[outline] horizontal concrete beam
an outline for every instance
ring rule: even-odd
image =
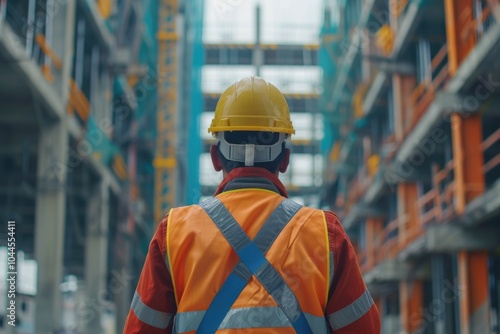
[[[399,289],[399,282],[393,281],[389,281],[391,282],[376,282],[368,284],[366,284],[369,291],[372,297],[375,298],[383,296],[386,296],[394,293],[398,293]],[[385,319],[388,317],[386,316],[383,318]]]
[[[398,255],[398,259],[404,261],[406,261],[413,258],[417,258],[423,256],[426,252],[426,242],[425,237],[420,237],[408,245],[405,249],[401,250],[399,254]]]
[[[363,111],[365,116],[369,115],[373,109],[377,100],[378,99],[385,84],[387,80],[387,74],[384,72],[379,72],[375,78],[372,85],[370,87],[363,102]]]
[[[347,229],[354,227],[359,220],[369,217],[384,217],[385,213],[377,207],[373,206],[364,203],[360,203],[354,205],[350,210],[346,217],[342,221],[344,228]]]
[[[443,111],[443,117],[447,116],[452,113],[456,112],[463,113],[467,113],[476,112],[479,108],[479,104],[469,101],[469,97],[465,96],[461,96],[454,93],[441,92],[436,94],[435,101],[440,107]]]
[[[411,273],[410,268],[408,264],[402,261],[395,259],[387,259],[379,264],[373,269],[364,275],[365,283],[369,285],[379,283],[387,282],[400,281],[405,279],[409,277]]]
[[[410,182],[417,181],[425,183],[428,182],[429,184],[432,180],[430,175],[428,171],[424,169],[419,166],[413,166],[410,162],[406,163],[401,163],[395,162],[390,165],[386,166],[383,176],[384,180],[389,187],[393,187],[402,182]]]
[[[422,12],[421,0],[416,1],[411,1],[408,6],[402,22],[398,28],[398,31],[396,36],[392,53],[392,57],[396,59],[400,56],[408,45],[410,40],[409,36],[413,35],[417,28]]]
[[[419,148],[422,143],[430,134],[436,137],[435,142],[439,144],[443,135],[436,132],[440,123],[443,121],[443,109],[440,103],[434,101],[414,128],[405,139],[395,157],[395,163],[400,164],[404,164]]]
[[[500,234],[500,227],[487,227],[479,229],[466,228],[466,227],[453,224],[444,224],[429,227],[426,233],[426,241],[425,245],[428,252],[453,252],[463,250],[493,250],[499,248],[498,237]]]
[[[476,226],[489,219],[495,216],[500,214],[500,182],[496,182],[494,186],[482,195],[477,198],[469,204],[466,208],[465,212],[459,217],[458,222],[461,224],[468,226]]]
[[[377,200],[385,186],[386,182],[384,175],[385,175],[385,168],[381,167],[378,174],[376,175],[374,180],[371,184],[367,191],[366,191],[364,199],[365,203],[372,204]]]
[[[395,74],[410,75],[414,74],[416,70],[414,65],[410,63],[400,62],[395,62],[387,60],[386,60],[379,62],[377,65],[380,71],[387,72],[385,73],[391,74]]]

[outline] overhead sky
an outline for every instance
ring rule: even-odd
[[[320,28],[323,20],[323,0],[266,0],[206,0],[203,36],[204,44],[254,44],[256,33],[256,6],[260,4],[261,20],[261,44],[318,44]],[[274,84],[284,93],[318,93],[321,88],[321,68],[312,65],[306,66],[262,66],[260,75]],[[287,186],[308,186],[321,184],[322,157],[305,154],[293,154],[291,160],[292,167],[281,178]],[[202,78],[202,91],[209,93],[220,93],[232,83],[246,76],[256,75],[255,66],[235,66],[208,65],[203,67]],[[297,131],[294,140],[316,139],[321,140],[323,133],[323,124],[320,117],[307,113],[291,115]],[[200,182],[204,185],[217,185],[222,178],[221,174],[213,171],[209,155],[205,153],[200,156]],[[214,113],[206,110],[201,120],[202,138],[208,139],[206,131]],[[295,198],[300,202],[301,198]]]
[[[323,0],[311,0],[307,1],[297,0],[207,0],[205,4],[205,13],[203,35],[204,43],[237,44],[254,44],[256,33],[256,7],[260,5],[261,19],[261,43],[268,44],[318,44],[320,28],[323,20]],[[321,72],[319,68],[312,66],[299,67],[295,66],[263,66],[261,75],[276,85],[285,93],[317,93],[321,90],[320,83]],[[251,66],[231,66],[206,66],[203,70],[203,92],[219,93],[230,84],[246,76],[255,75],[255,68]]]
[[[258,4],[261,8],[262,43],[301,44],[318,43],[318,29],[323,18],[322,11],[323,0],[310,0],[306,1],[298,0],[207,0],[205,6],[204,43],[228,43],[232,42],[239,43],[255,43],[255,9]]]

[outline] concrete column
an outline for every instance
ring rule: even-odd
[[[58,93],[60,92],[62,97],[67,97],[69,90],[69,83],[73,58],[73,48],[75,24],[76,4],[76,0],[67,0],[65,1],[55,1],[53,11],[53,30],[55,33],[64,32],[62,38],[53,38],[51,47],[57,55],[61,58],[62,64],[61,70],[54,70],[55,83]]]
[[[105,180],[101,180],[94,186],[89,199],[87,209],[87,230],[85,250],[85,280],[86,284],[87,298],[95,300],[98,307],[93,316],[89,317],[88,322],[84,324],[85,328],[83,333],[100,333],[103,331],[101,327],[101,314],[99,311],[104,310],[104,304],[109,293],[106,285],[108,249],[109,215],[109,185]]]
[[[380,240],[381,236],[381,233],[383,229],[383,224],[382,219],[370,217],[366,219],[366,240],[367,260],[366,258],[368,268],[371,269],[377,264],[377,250],[381,245],[382,240]]]
[[[423,284],[421,280],[416,280],[412,281],[401,281],[399,287],[401,329],[402,329],[401,333],[408,334],[420,332],[419,329],[425,330],[426,324],[422,323],[424,321],[422,312],[423,300]]]
[[[484,164],[482,150],[480,145],[482,140],[482,128],[481,115],[473,115],[467,118],[454,113],[451,117],[455,188],[454,197],[455,209],[459,215],[463,212],[467,204],[484,191],[484,175],[481,171]],[[460,325],[462,334],[477,333],[489,333],[489,321],[488,311],[489,307],[488,276],[488,252],[469,252],[464,250],[458,253],[458,278],[460,287],[466,287],[460,295]],[[471,33],[464,39],[461,33],[464,26],[471,25],[474,19],[473,2],[465,0],[445,0],[446,26],[449,64],[450,75],[455,75],[460,65],[475,45],[475,34]]]
[[[126,318],[129,312],[132,299],[132,292],[135,287],[134,280],[138,279],[138,274],[134,276],[130,276],[131,270],[130,262],[132,249],[132,243],[130,239],[128,239],[122,231],[117,237],[117,247],[119,247],[119,251],[117,253],[117,264],[116,273],[125,278],[125,280],[119,280],[123,282],[115,287],[110,287],[110,289],[114,294],[114,300],[116,307],[116,334],[122,334],[124,327]]]
[[[490,306],[489,292],[488,252],[473,252],[461,251],[458,255],[458,261],[459,283],[460,293],[459,297],[460,301],[460,316],[461,334],[483,333],[487,334],[490,333],[489,304]]]
[[[35,237],[35,258],[38,263],[38,275],[36,300],[35,333],[51,333],[60,327],[61,321],[60,317],[61,313],[60,284],[62,280],[66,196],[64,187],[66,183],[68,143],[68,134],[66,121],[64,119],[53,124],[41,125],[38,154]]]
[[[397,142],[401,142],[405,136],[405,132],[412,120],[411,111],[413,107],[410,102],[410,97],[416,84],[416,79],[414,75],[408,75],[394,74],[392,79],[395,117],[395,137]]]
[[[434,333],[438,334],[442,334],[449,333],[451,329],[446,330],[446,315],[445,310],[447,306],[442,299],[441,294],[445,287],[444,282],[445,284],[444,266],[443,255],[437,254],[433,254],[431,258],[431,268],[432,290],[432,297],[433,295],[432,303],[428,307],[434,321]]]
[[[38,153],[36,210],[35,220],[35,258],[38,263],[38,273],[35,320],[35,333],[53,333],[61,327],[61,307],[60,284],[62,280],[66,196],[64,188],[66,182],[67,166],[67,157],[69,150],[68,132],[65,118],[52,123],[40,125],[40,135]],[[64,99],[68,96],[69,78],[71,70],[74,20],[76,5],[75,0],[55,2],[53,10],[53,31],[65,31],[64,38],[58,39],[53,39],[51,47],[57,55],[61,57],[62,67],[60,71],[55,71],[56,85],[58,91]]]
[[[398,239],[400,246],[404,249],[411,242],[420,235],[422,229],[419,222],[419,214],[417,205],[418,195],[417,187],[416,183],[400,183],[397,185],[398,203],[398,217],[402,217],[405,216],[405,220],[400,221]]]

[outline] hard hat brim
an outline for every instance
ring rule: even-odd
[[[289,128],[279,127],[281,128],[273,127],[251,126],[213,126],[208,129],[209,134],[210,133],[214,133],[230,131],[256,131],[271,132],[282,133],[291,134],[289,135],[295,134],[295,130],[293,128]]]

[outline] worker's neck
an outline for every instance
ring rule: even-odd
[[[229,173],[227,171],[223,169],[223,178],[227,178],[226,177]],[[273,174],[278,177],[279,175],[279,171],[275,171]],[[268,171],[267,169],[263,169],[263,170]]]

